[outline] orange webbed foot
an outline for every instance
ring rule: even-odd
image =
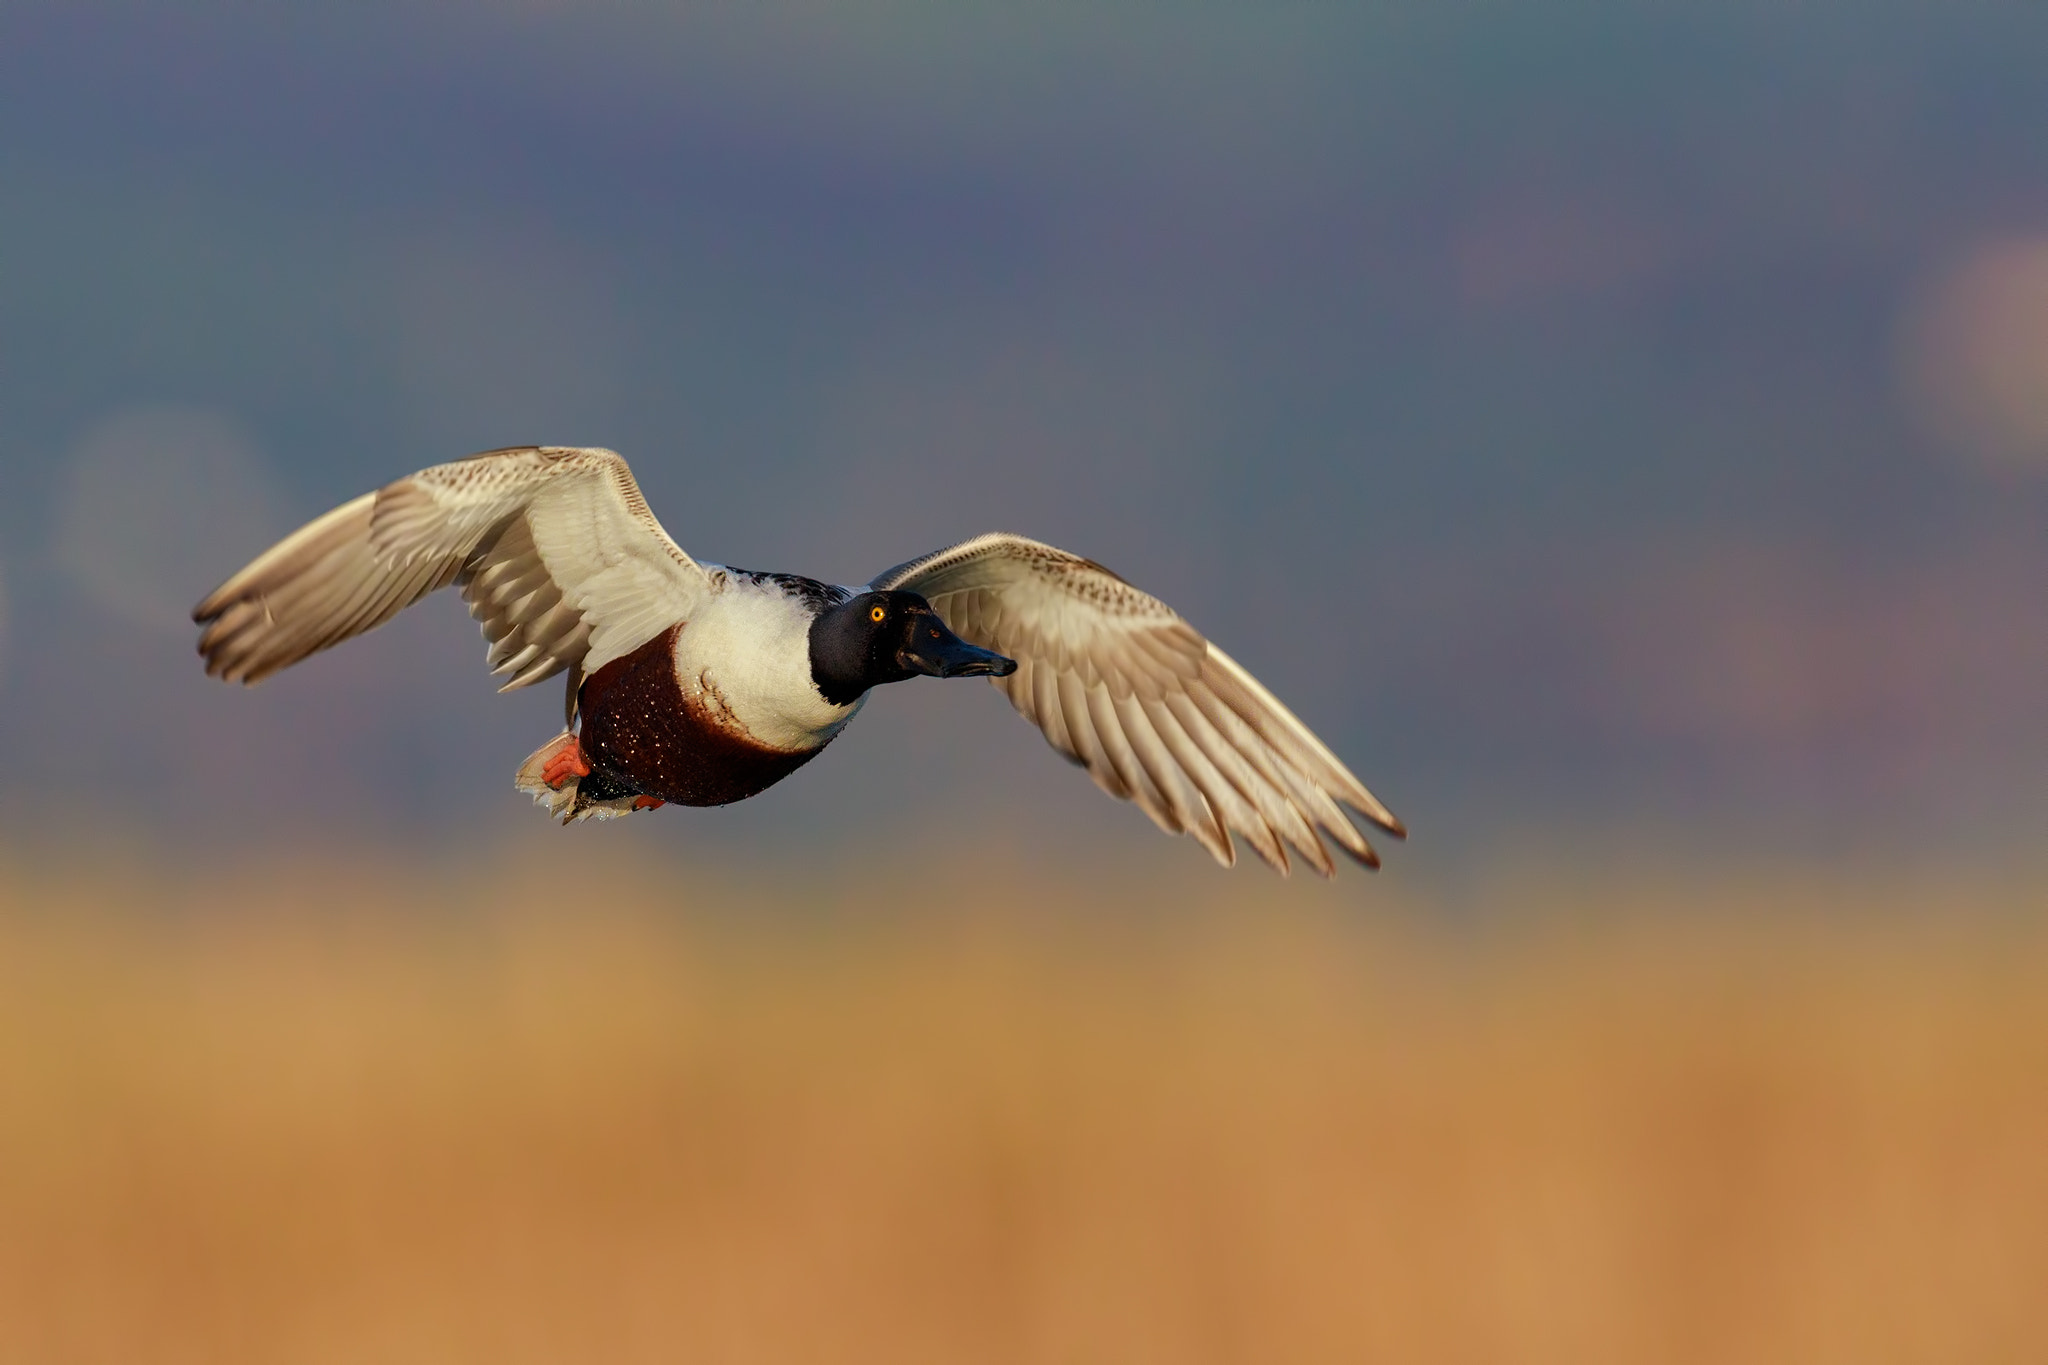
[[[573,778],[588,776],[592,769],[581,749],[580,744],[574,736],[569,736],[566,743],[554,754],[549,757],[542,770],[541,779],[548,787],[558,790]]]
[[[649,810],[661,807],[668,803],[664,800],[645,795],[636,795],[632,803],[632,809],[637,810]]]

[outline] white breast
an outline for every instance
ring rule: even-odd
[[[727,712],[761,744],[787,750],[814,748],[830,740],[857,713],[862,701],[844,707],[828,704],[813,682],[809,652],[810,613],[773,583],[759,584],[715,573],[713,578],[724,578],[724,590],[710,594],[678,636],[676,648],[679,681],[687,696],[703,696],[711,710]]]

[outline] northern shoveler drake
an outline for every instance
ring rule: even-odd
[[[758,794],[813,758],[853,719],[873,687],[919,676],[989,678],[1052,745],[1113,796],[1134,802],[1166,832],[1192,834],[1226,867],[1234,862],[1233,832],[1284,874],[1291,849],[1326,877],[1335,869],[1320,835],[1372,868],[1379,859],[1345,809],[1400,838],[1405,828],[1286,706],[1170,608],[1093,561],[1014,534],[989,533],[894,567],[858,588],[695,561],[665,533],[619,454],[597,448],[523,447],[489,451],[405,477],[317,518],[258,557],[194,608],[207,673],[248,685],[382,623],[428,593],[453,584],[483,629],[491,669],[510,691],[566,671],[565,729],[524,762],[515,782],[564,822],[677,805],[723,805]]]

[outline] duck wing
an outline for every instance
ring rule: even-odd
[[[490,451],[420,471],[337,508],[285,538],[224,583],[193,610],[208,674],[250,685],[308,656],[378,626],[427,593],[456,584],[490,645],[487,662],[506,690],[523,687],[571,667],[586,675],[691,615],[710,585],[706,574],[665,532],[646,504],[625,460],[608,449],[524,447]]]
[[[1016,672],[992,681],[1059,752],[1084,767],[1104,792],[1137,803],[1164,831],[1192,833],[1224,866],[1234,864],[1233,831],[1284,875],[1290,846],[1326,877],[1334,871],[1322,834],[1366,866],[1378,867],[1377,853],[1345,812],[1346,807],[1400,838],[1405,828],[1299,719],[1253,677],[1165,604],[1092,561],[1014,534],[990,533],[898,566],[873,579],[870,588],[922,594],[961,638],[1016,660]]]

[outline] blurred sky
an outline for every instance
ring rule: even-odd
[[[0,811],[16,829],[107,829],[219,852],[282,837],[613,839],[697,851],[1000,829],[1048,853],[1068,836],[1160,845],[1138,856],[1201,858],[1108,804],[979,684],[890,688],[816,765],[745,806],[554,835],[509,787],[512,768],[558,724],[558,686],[494,698],[475,631],[451,596],[246,694],[202,678],[185,612],[207,589],[300,520],[412,469],[504,443],[606,444],[626,453],[668,529],[702,558],[848,581],[986,528],[1012,528],[1095,556],[1178,607],[1289,701],[1418,832],[1392,863],[1423,868],[1516,830],[1651,822],[1701,843],[1892,841],[1901,849],[2038,835],[2048,800],[2048,8],[1972,3],[1515,4],[1429,0],[1333,6],[497,2],[9,4],[0,11],[0,725]]]

